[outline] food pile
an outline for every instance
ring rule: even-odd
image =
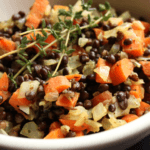
[[[150,111],[150,30],[150,25],[149,23],[132,18],[128,10],[119,16],[107,1],[105,4],[100,4],[98,9],[92,7],[92,0],[85,2],[78,0],[76,4],[67,6],[57,5],[51,6],[48,0],[36,0],[27,15],[22,10],[11,17],[8,21],[0,22],[0,133],[7,135],[21,137],[45,139],[54,139],[83,136],[115,128],[130,122]]]

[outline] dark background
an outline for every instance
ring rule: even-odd
[[[141,141],[130,148],[126,149],[127,150],[150,150],[150,135],[148,136],[142,140]]]

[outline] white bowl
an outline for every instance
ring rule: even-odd
[[[108,150],[113,149],[118,150],[122,150],[134,144],[139,141],[143,138],[150,134],[150,113],[147,114],[132,122],[123,126],[107,131],[102,132],[100,133],[96,133],[92,135],[84,136],[84,137],[54,140],[46,140],[32,139],[12,137],[3,135],[0,135],[0,148],[16,150],[71,150],[79,150],[83,149],[90,150],[96,149],[100,150],[103,149]],[[150,14],[149,10],[150,2],[147,0],[130,0],[120,1],[120,2],[116,0],[109,0],[109,1],[113,7],[120,11],[130,10],[131,14],[136,17],[143,15],[148,20],[150,20]],[[1,0],[0,3],[0,21],[2,20],[6,20],[10,18],[12,14],[16,13],[20,10],[27,12],[32,4],[33,4],[34,0]],[[71,4],[75,3],[75,0],[62,0],[64,1],[58,0],[57,0],[49,2],[53,5],[55,3],[60,4]],[[105,1],[93,0],[95,5],[100,3]]]

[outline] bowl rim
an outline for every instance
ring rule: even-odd
[[[13,137],[5,135],[0,135],[0,145],[5,148],[24,149],[34,149],[38,150],[45,149],[61,150],[62,148],[65,150],[75,149],[79,149],[94,147],[98,146],[107,147],[111,145],[111,146],[117,142],[118,143],[123,141],[121,140],[128,140],[131,138],[136,137],[141,134],[145,132],[149,129],[150,129],[150,119],[147,118],[150,117],[150,113],[148,113],[135,120],[122,126],[106,131],[89,135],[81,137],[76,138],[58,139],[49,140],[37,139],[31,139],[25,138]]]

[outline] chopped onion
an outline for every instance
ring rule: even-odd
[[[86,52],[88,52],[89,53],[92,48],[92,46],[88,46],[85,48]]]
[[[66,134],[69,133],[70,127],[66,125],[62,125],[64,126],[61,126],[61,130],[64,136],[68,135]]]
[[[113,17],[117,17],[116,9],[112,8],[111,7],[110,12]]]
[[[79,38],[78,43],[78,44],[80,47],[84,47],[88,42],[88,39],[86,38]]]
[[[83,73],[83,75],[86,75],[84,76],[92,74],[94,70],[95,66],[95,62],[90,60],[91,61],[87,62],[82,71]]]
[[[77,55],[75,56],[69,57],[68,66],[69,67],[72,69],[75,69],[83,65],[82,64],[81,62],[80,64],[79,55]]]
[[[111,54],[115,54],[119,52],[120,48],[120,44],[116,43],[118,44],[114,44],[111,49],[109,53]]]
[[[78,119],[77,119],[75,124],[73,125],[76,126],[82,126],[84,123],[87,118],[88,120],[88,115],[86,111],[81,114],[80,115]]]
[[[95,72],[105,81],[107,82],[110,70],[110,67],[108,66],[102,66],[97,68],[93,71]]]
[[[0,134],[7,135],[8,135],[6,131],[4,129],[0,129]]]
[[[54,59],[50,59],[48,60],[44,60],[43,63],[44,65],[49,66],[53,65],[58,63],[58,60]]]
[[[89,125],[89,126],[88,130],[95,133],[95,132],[99,132],[100,131],[100,127],[102,127],[102,124],[97,122],[93,120],[86,120],[85,123]]]
[[[34,123],[36,122],[29,122],[25,124],[22,129],[20,133],[20,134],[25,136],[29,138],[34,138],[39,139],[44,137],[44,132],[43,131],[39,131],[38,129],[38,125],[36,124]]]
[[[141,57],[136,58],[136,60],[141,61],[146,61],[150,60],[150,57],[145,57],[141,56]]]
[[[111,17],[112,18],[108,18],[110,19],[108,20],[111,25],[118,25],[118,23],[122,21],[122,18],[115,18],[115,19]]]
[[[136,24],[139,26],[140,26],[141,30],[145,30],[145,28],[143,24],[142,25],[141,21],[136,21],[138,20],[135,21],[132,23],[133,25]]]
[[[72,74],[80,74],[78,70],[77,69],[73,69],[71,73]]]
[[[135,82],[136,81],[131,80],[132,85],[137,85],[144,84],[145,83],[143,79],[139,79],[139,80]]]
[[[121,59],[128,58],[128,57],[127,53],[123,52],[119,53],[121,54]]]
[[[119,16],[119,17],[123,19],[123,21],[125,21],[130,18],[131,18],[131,15],[129,11],[126,11]]]
[[[48,101],[52,102],[57,100],[59,96],[59,94],[57,90],[54,90],[54,91],[47,93],[44,97],[45,100]]]
[[[25,98],[25,93],[27,92],[31,92],[32,91],[36,93],[38,88],[40,84],[40,82],[36,80],[34,81],[28,81],[24,82],[21,84],[18,96],[18,98]]]
[[[105,31],[104,34],[104,38],[108,39],[108,38],[112,36],[117,37],[117,32],[120,31],[124,32],[128,31],[128,30],[131,26],[133,24],[129,23],[125,23],[111,30]]]
[[[141,66],[141,64],[135,60],[134,59],[130,59],[131,61],[134,65],[136,67],[140,68]]]
[[[50,5],[46,5],[48,6],[46,7],[44,15],[47,16],[49,16],[51,12],[51,6]]]
[[[102,123],[103,128],[106,130],[112,129],[123,125],[127,123],[126,122],[125,120],[118,119],[111,117],[110,119],[106,118],[103,119],[101,123]]]
[[[99,120],[107,114],[107,110],[104,106],[103,103],[99,103],[99,104],[95,106],[92,110],[93,116],[94,121],[98,121]]]
[[[19,106],[19,109],[28,115],[30,114],[30,110],[29,106]]]

